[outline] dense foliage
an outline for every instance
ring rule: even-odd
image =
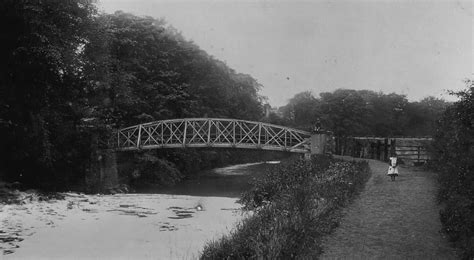
[[[139,17],[121,12],[99,16],[95,21],[95,26],[89,43],[85,47],[84,51],[90,62],[84,66],[85,76],[93,88],[91,92],[91,103],[98,106],[98,116],[106,120],[112,120],[115,125],[124,126],[155,120],[189,117],[226,117],[242,119],[259,119],[262,115],[261,97],[257,93],[260,87],[256,80],[248,75],[236,73],[222,62],[214,59],[191,42],[184,39],[178,32],[163,21],[148,17]]]
[[[2,47],[0,51],[0,130],[1,172],[6,172],[7,178],[36,186],[47,185],[52,189],[64,189],[71,185],[82,181],[91,155],[114,129],[132,124],[177,117],[226,117],[255,120],[262,116],[262,99],[258,93],[260,86],[251,76],[237,73],[199,48],[162,20],[146,17],[139,17],[121,12],[113,14],[98,14],[93,0],[41,1],[5,0],[0,5],[0,19]],[[158,167],[173,167],[168,162]],[[151,165],[158,165],[156,160]]]
[[[270,170],[260,179],[255,180],[253,189],[242,196],[241,200],[245,208],[254,210],[254,214],[245,220],[230,234],[217,241],[209,243],[205,248],[202,254],[201,259],[315,259],[321,252],[321,240],[324,235],[329,233],[337,224],[339,219],[338,209],[345,205],[363,186],[370,176],[367,162],[346,162],[323,156],[313,156],[312,161],[296,160],[285,163]]]
[[[467,81],[468,89],[457,94],[461,100],[457,102],[445,112],[439,122],[434,139],[434,158],[433,165],[439,170],[439,181],[440,185],[439,196],[440,201],[445,204],[445,208],[441,212],[441,219],[443,223],[444,230],[448,235],[451,241],[455,242],[456,246],[463,250],[463,259],[470,259],[474,258],[474,155],[474,81]]]
[[[89,138],[79,128],[81,113],[84,103],[82,98],[86,87],[81,77],[81,65],[85,60],[79,49],[86,43],[88,29],[95,14],[95,8],[89,0],[83,0],[62,2],[56,1],[22,1],[8,0],[1,3],[0,13],[1,39],[3,44],[0,50],[0,103],[1,165],[8,171],[9,177],[32,183],[49,183],[54,180],[68,181],[67,179],[77,177],[75,169],[83,167],[83,163],[75,164],[84,159],[88,144],[82,140]],[[72,169],[67,176],[60,173]]]
[[[289,103],[270,116],[271,121],[275,123],[281,123],[308,129],[319,120],[323,128],[332,131],[337,137],[352,136],[423,136],[432,135],[435,121],[449,104],[443,100],[428,97],[418,102],[409,102],[405,95],[380,93],[368,90],[339,89],[332,92],[320,93],[319,98],[315,97],[308,91],[297,94],[289,100]]]
[[[130,168],[121,170],[121,172],[129,173],[120,175],[124,178],[129,178],[123,182],[131,184],[131,188],[137,190],[149,188],[156,188],[172,186],[185,178],[192,178],[201,171],[234,164],[239,164],[260,161],[278,160],[288,158],[290,153],[275,151],[267,151],[264,153],[258,150],[236,149],[231,148],[227,149],[219,148],[219,150],[202,148],[188,148],[186,149],[169,149],[157,150],[150,152],[134,153],[133,158],[125,160],[134,163],[128,167]]]

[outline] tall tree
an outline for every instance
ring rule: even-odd
[[[283,115],[287,120],[288,123],[293,126],[305,129],[310,129],[313,124],[318,120],[321,115],[319,107],[320,103],[313,95],[310,91],[306,91],[299,93],[295,94],[289,101],[287,105],[282,108]]]
[[[450,103],[443,100],[432,97],[427,97],[418,102],[412,102],[407,105],[407,113],[406,117],[407,121],[407,127],[405,131],[406,135],[419,136],[431,136],[435,133],[436,125],[437,121],[450,104]]]
[[[213,58],[201,50],[193,43],[185,40],[178,32],[163,21],[148,17],[139,17],[121,12],[108,15],[104,15],[96,19],[99,36],[93,39],[86,47],[86,52],[92,61],[87,68],[89,81],[97,83],[97,87],[92,93],[101,108],[106,109],[106,113],[100,113],[106,118],[114,118],[116,123],[123,126],[143,122],[171,118],[204,116],[229,117],[247,119],[259,119],[262,115],[262,99],[259,95],[260,84],[250,76],[236,73],[224,63]],[[107,101],[108,107],[100,104],[103,100]]]
[[[77,112],[82,102],[75,97],[85,88],[80,78],[83,62],[83,46],[87,42],[86,33],[90,25],[91,18],[95,13],[95,8],[92,2],[88,0],[54,1],[22,1],[6,0],[1,3],[0,13],[1,39],[3,46],[0,50],[0,129],[2,136],[2,159],[7,168],[16,170],[16,175],[21,175],[27,180],[41,181],[52,178],[56,178],[57,168],[69,163],[75,152],[73,146],[66,152],[62,140],[73,140],[76,132]]]
[[[368,121],[367,117],[368,113],[366,103],[360,94],[356,90],[339,89],[331,93],[328,92],[320,94],[321,98],[321,107],[322,121],[325,126],[334,132],[335,136],[346,136],[363,135],[368,132],[367,125],[364,123]]]

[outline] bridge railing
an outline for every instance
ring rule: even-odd
[[[117,133],[117,146],[119,150],[190,147],[226,147],[277,150],[305,153],[309,151],[309,143],[310,133],[296,129],[275,125],[259,122],[229,119],[205,118],[189,118],[185,119],[176,119],[159,121],[142,124],[121,129]]]

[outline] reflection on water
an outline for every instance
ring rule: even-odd
[[[239,197],[242,192],[250,188],[250,181],[255,177],[264,173],[266,170],[274,165],[279,163],[279,161],[268,161],[270,162],[265,162],[242,164],[200,172],[186,180],[173,187],[150,190],[145,191],[148,193],[173,194],[178,195],[206,196],[233,197]]]

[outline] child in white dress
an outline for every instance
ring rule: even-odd
[[[395,177],[398,176],[398,170],[397,157],[390,157],[389,162],[389,166],[387,175],[389,175],[390,176],[392,181],[395,181]]]

